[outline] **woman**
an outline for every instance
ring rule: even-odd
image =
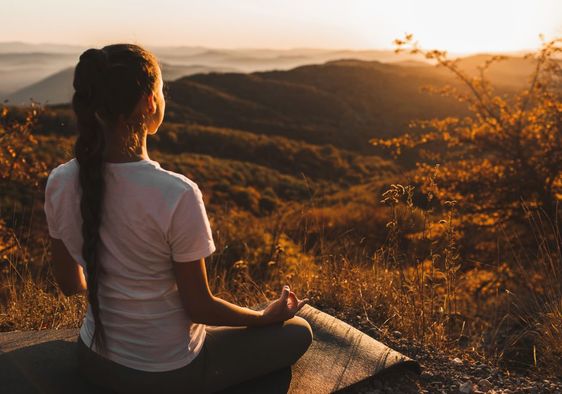
[[[195,182],[181,174],[166,170],[149,158],[146,143],[147,135],[155,134],[163,120],[165,105],[161,70],[154,55],[137,45],[117,44],[85,51],[81,56],[74,73],[72,105],[76,115],[79,134],[75,144],[75,158],[56,167],[49,175],[45,190],[45,210],[52,242],[53,272],[62,291],[67,295],[86,291],[89,303],[77,344],[80,374],[90,382],[118,392],[157,392],[161,393],[212,392],[292,364],[301,357],[311,344],[312,332],[308,322],[295,314],[309,299],[301,300],[285,285],[279,298],[262,310],[256,311],[230,303],[211,294],[207,280],[205,259],[216,250],[200,189]]]

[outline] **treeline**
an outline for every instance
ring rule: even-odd
[[[373,177],[380,178],[397,172],[397,167],[395,163],[375,155],[365,155],[336,147],[332,144],[316,145],[277,135],[261,134],[221,127],[203,125],[191,122],[184,124],[164,122],[157,134],[148,137],[149,148],[154,148],[166,153],[176,154],[187,153],[198,153],[215,157],[253,163],[270,168],[276,171],[301,178],[304,177],[329,181],[341,184],[350,184],[367,181]],[[46,107],[39,116],[35,127],[37,134],[68,136],[75,136],[77,132],[74,116],[71,109],[66,105]],[[24,109],[14,108],[12,116],[16,117]]]
[[[365,181],[373,177],[385,176],[396,172],[396,168],[393,163],[376,156],[360,155],[354,152],[336,148],[332,144],[322,145],[314,145],[278,136],[262,135],[237,130],[193,124],[189,125],[173,124],[168,123],[154,136],[150,138],[150,145],[164,152],[177,154],[189,152],[205,154],[215,157],[253,163],[268,167],[277,171],[295,176],[326,180],[342,184],[355,183]]]

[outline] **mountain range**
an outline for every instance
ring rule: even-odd
[[[407,131],[410,120],[467,114],[466,106],[450,98],[424,92],[422,86],[462,85],[448,70],[421,63],[396,64],[348,59],[301,66],[289,70],[259,71],[250,73],[228,72],[197,73],[167,81],[165,130],[161,134],[165,140],[168,131],[172,131],[182,150],[191,150],[193,145],[204,147],[204,143],[196,144],[193,139],[204,138],[190,132],[193,125],[237,130],[256,135],[276,136],[316,145],[328,145],[365,154],[374,153],[374,147],[367,143],[370,138],[399,135]],[[532,62],[513,58],[496,65],[490,70],[500,93],[508,93],[523,87],[533,67]],[[56,79],[52,77],[35,86],[47,90],[55,87],[68,98],[59,107],[71,111],[68,102],[72,93],[69,89],[62,91],[62,85],[70,86],[72,74],[69,68]],[[477,62],[478,58],[467,58],[464,66],[468,71]],[[511,78],[503,78],[502,68],[511,70]],[[163,67],[163,72],[170,74],[178,69]],[[70,113],[64,123],[70,127],[72,117]],[[168,145],[173,147],[174,143],[170,138]],[[182,140],[183,135],[190,135],[188,139]],[[239,149],[235,143],[231,149]],[[212,146],[212,141],[205,141]]]
[[[228,49],[197,47],[198,46],[156,47],[146,47],[153,51],[163,65],[170,68],[186,67],[183,75],[189,75],[193,73],[217,71],[227,71],[248,72],[278,69],[288,69],[305,64],[319,63],[342,58],[354,58],[363,60],[402,61],[408,58],[396,56],[392,51],[376,50],[339,50],[298,48],[285,50],[265,49]],[[80,54],[88,48],[74,45],[46,44],[33,44],[17,42],[0,42],[0,99],[9,99],[17,104],[20,97],[30,100],[25,94],[33,91],[32,85],[39,83],[43,85],[42,81],[68,68],[73,68],[78,61]],[[58,100],[57,93],[50,97],[39,94],[40,99]],[[173,79],[177,76],[175,72],[170,72],[167,77]]]
[[[146,47],[153,51],[159,59],[165,80],[172,81],[180,77],[203,73],[224,72],[232,72],[249,73],[259,71],[287,70],[307,64],[321,64],[332,60],[349,59],[390,63],[404,67],[418,67],[429,64],[422,59],[403,54],[398,55],[389,50],[343,50],[300,48],[282,50],[272,49],[222,49],[191,46],[165,47]],[[72,90],[71,84],[73,70],[80,55],[87,47],[56,44],[33,44],[17,42],[0,42],[0,100],[7,100],[15,105],[29,104],[31,98],[36,101],[53,104],[69,102]],[[512,61],[510,67],[498,69],[497,74],[505,79],[517,79],[526,72],[526,61],[519,57],[511,57],[520,61],[520,67]],[[480,55],[466,58],[466,64],[477,62],[488,55]]]

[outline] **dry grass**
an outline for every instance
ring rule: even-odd
[[[498,362],[547,370],[554,374],[562,373],[559,361],[562,354],[562,306],[560,234],[537,217],[531,215],[529,224],[536,239],[537,250],[519,249],[512,245],[511,259],[506,256],[494,264],[467,264],[460,253],[457,208],[455,202],[444,202],[443,212],[423,211],[413,205],[411,187],[394,185],[382,196],[385,206],[380,209],[388,215],[384,242],[372,253],[363,245],[344,236],[338,237],[326,230],[326,217],[337,217],[341,223],[355,223],[362,214],[338,209],[331,214],[328,208],[312,210],[303,215],[303,204],[288,205],[266,218],[257,218],[247,212],[231,209],[226,212],[216,212],[210,217],[218,250],[207,262],[210,284],[215,295],[248,307],[276,297],[286,282],[299,296],[311,298],[311,304],[349,321],[372,326],[382,339],[397,333],[416,342],[458,354],[475,350]],[[11,216],[24,218],[11,227],[2,221],[2,262],[0,302],[0,331],[80,327],[87,303],[84,296],[65,297],[57,288],[49,268],[48,239],[43,216],[37,210],[27,217],[14,211]],[[306,236],[306,229],[314,229],[320,236],[312,244],[304,238],[291,238],[289,234]]]
[[[553,373],[562,376],[562,335],[562,238],[559,230],[561,226],[546,219],[541,215],[531,215],[529,209],[525,206],[537,245],[536,253],[530,254],[528,250],[515,250],[516,259],[514,266],[515,276],[522,279],[522,283],[515,291],[513,304],[514,310],[512,314],[518,321],[511,328],[511,335],[507,338],[504,351],[509,359],[514,359],[538,367],[545,367]],[[530,268],[529,261],[534,262]]]
[[[0,229],[4,231],[4,240],[0,248],[3,252],[1,256],[2,270],[0,274],[0,331],[23,330],[38,330],[52,328],[56,329],[63,328],[78,327],[81,323],[87,303],[86,297],[82,295],[70,297],[65,297],[56,287],[48,262],[46,240],[43,236],[39,239],[28,238],[25,242],[19,234],[32,234],[31,230],[33,221],[31,217],[27,223],[21,223],[18,231],[4,227]]]

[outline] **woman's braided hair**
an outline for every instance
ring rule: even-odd
[[[99,49],[91,48],[82,53],[74,72],[73,86],[75,90],[72,100],[72,106],[77,119],[78,136],[74,146],[74,153],[79,165],[79,182],[81,187],[80,208],[83,221],[82,228],[83,241],[82,254],[86,264],[86,272],[88,291],[88,298],[95,324],[92,343],[103,353],[106,349],[106,338],[103,324],[101,320],[98,296],[98,281],[104,271],[99,261],[100,228],[105,187],[104,182],[105,137],[103,128],[110,132],[121,117],[129,129],[129,140],[123,141],[123,149],[134,150],[136,144],[140,142],[139,132],[145,125],[143,116],[134,113],[142,95],[154,92],[158,79],[159,67],[156,56],[136,44],[113,44]]]

